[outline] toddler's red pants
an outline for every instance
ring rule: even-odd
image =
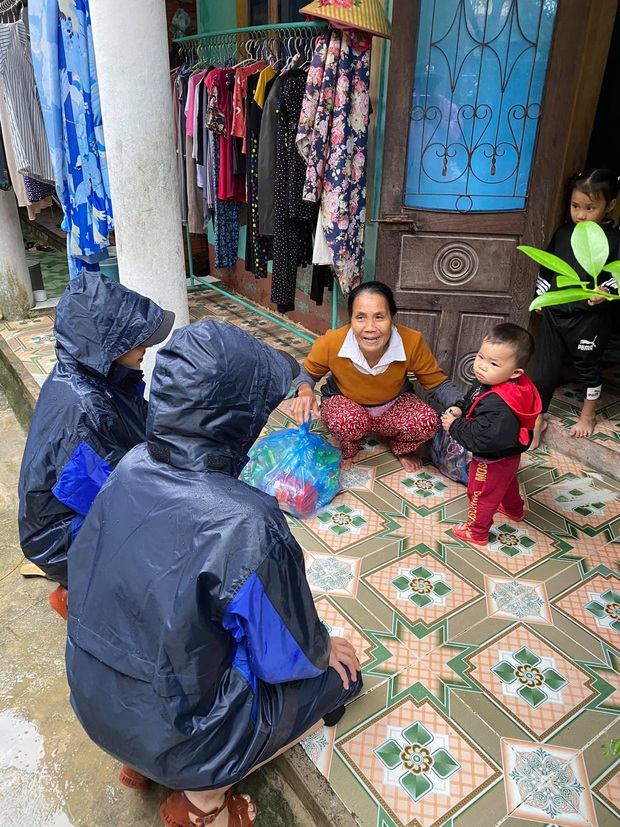
[[[467,491],[470,503],[466,526],[470,530],[472,538],[479,541],[486,542],[493,519],[500,506],[507,515],[515,519],[522,519],[524,511],[524,503],[520,495],[516,476],[520,462],[520,454],[492,462],[472,459],[470,467]]]

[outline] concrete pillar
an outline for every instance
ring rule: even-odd
[[[27,318],[29,309],[33,307],[33,296],[15,195],[12,190],[6,191],[0,190],[0,316],[9,321]]]
[[[155,300],[163,307],[176,313],[176,327],[189,323],[182,229],[181,225],[171,98],[165,3],[149,0],[89,0],[112,202],[115,221],[115,233],[120,279],[123,284]],[[145,360],[146,371],[149,376],[155,355],[150,351]]]

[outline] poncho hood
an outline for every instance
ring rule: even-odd
[[[245,463],[247,451],[259,436],[270,414],[285,397],[291,385],[293,372],[290,364],[282,354],[249,334],[229,324],[206,320],[178,330],[158,353],[150,391],[147,430],[148,449],[152,457],[177,467],[196,471],[215,470],[238,475]]]
[[[151,337],[164,321],[164,310],[153,301],[103,276],[94,274],[84,274],[70,282],[57,307],[55,325],[56,350],[59,362],[75,361],[81,366],[106,378],[114,361]]]

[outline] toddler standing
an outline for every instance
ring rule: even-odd
[[[515,521],[522,521],[525,513],[525,504],[520,494],[516,476],[519,468],[521,454],[527,450],[531,442],[536,419],[541,411],[540,397],[533,383],[523,373],[534,351],[534,343],[531,334],[522,327],[509,323],[503,323],[493,328],[484,339],[475,360],[473,368],[475,380],[463,403],[463,409],[452,407],[442,415],[442,425],[453,439],[472,453],[467,492],[470,503],[467,522],[451,529],[454,536],[471,544],[485,546],[487,542],[494,515],[498,511]]]

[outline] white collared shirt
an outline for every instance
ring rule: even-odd
[[[338,356],[342,358],[349,358],[357,369],[362,373],[372,375],[379,375],[385,372],[392,363],[396,361],[406,361],[407,359],[402,339],[396,327],[393,327],[388,347],[386,351],[378,362],[374,367],[370,367],[360,348],[352,329],[350,328],[339,352]]]

